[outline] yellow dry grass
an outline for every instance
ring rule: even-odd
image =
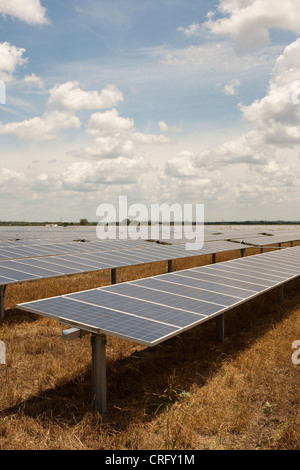
[[[215,339],[215,322],[212,320],[154,348],[147,348],[108,336],[107,351],[108,413],[103,417],[91,411],[91,349],[89,336],[69,342],[62,341],[61,332],[64,327],[55,321],[12,309],[6,311],[6,320],[0,327],[0,340],[5,342],[7,349],[7,364],[0,366],[0,450],[80,450],[84,449],[107,450],[162,450],[175,448],[179,450],[229,449],[240,450],[246,449],[295,450],[300,449],[300,366],[292,363],[292,343],[300,338],[300,282],[296,281],[286,286],[283,306],[277,303],[277,291],[272,291],[227,313],[225,317],[225,343],[217,343]],[[57,283],[47,286],[43,287],[48,296],[57,295]],[[80,279],[75,287],[81,290],[90,285],[91,278]]]

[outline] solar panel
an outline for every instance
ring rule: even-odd
[[[88,264],[91,261],[99,262],[102,265],[107,267],[128,266],[128,262],[124,260],[120,260],[119,258],[113,259],[115,258],[111,257],[105,253],[95,253],[91,254],[85,254],[84,258]]]
[[[114,311],[113,315],[111,310],[85,302],[81,302],[67,297],[58,297],[34,302],[27,306],[22,307],[28,311],[36,313],[41,313],[45,316],[57,319],[63,323],[82,327],[88,331],[96,333],[102,333],[112,335],[147,345],[152,345],[161,340],[169,338],[181,332],[182,328],[162,322],[151,320],[131,314]],[[84,311],[84,320],[81,316]]]
[[[185,284],[170,282],[168,276],[161,279],[159,278],[151,278],[133,282],[132,285],[137,285],[142,287],[146,287],[154,290],[153,295],[156,296],[157,292],[155,291],[171,293],[177,296],[181,296],[192,299],[201,300],[223,306],[227,306],[235,304],[240,299],[229,295],[225,295],[221,293],[217,293],[206,289]]]
[[[268,259],[267,267],[269,271],[274,273],[291,274],[295,274],[299,273],[297,267],[290,266],[290,265],[286,266],[286,264],[281,262],[276,262],[276,260],[272,259]],[[257,267],[261,267],[265,268],[265,264],[264,262],[257,259],[247,259],[247,265],[250,266]]]
[[[233,272],[238,272],[241,274],[246,274],[250,276],[257,277],[257,279],[266,279],[276,283],[281,281],[285,279],[287,277],[281,273],[274,273],[273,271],[263,267],[253,267],[250,265],[243,265],[243,266],[235,264],[231,264],[225,268]]]
[[[219,292],[228,293],[228,294],[244,298],[245,291],[249,293],[254,292],[260,292],[264,290],[269,285],[267,284],[263,285],[255,284],[252,282],[231,278],[226,271],[219,270],[217,274],[213,273],[205,273],[201,271],[197,271],[196,268],[186,271],[181,271],[173,274],[184,278],[188,278],[189,285],[196,281],[200,284],[207,285],[212,290],[216,289]]]
[[[169,323],[179,327],[185,327],[188,325],[196,323],[205,316],[197,314],[195,314],[184,311],[165,306],[165,307],[152,302],[146,302],[143,300],[126,297],[115,293],[100,291],[98,288],[90,291],[85,291],[70,295],[70,299],[78,300],[98,306],[104,307],[110,310],[126,313],[130,313],[142,317],[160,322]]]
[[[247,289],[243,288],[239,288],[235,286],[234,282],[222,283],[223,278],[219,276],[207,276],[203,275],[203,278],[199,277],[196,277],[194,273],[192,272],[185,273],[184,271],[177,272],[170,274],[165,278],[169,282],[173,282],[175,283],[206,290],[213,292],[221,293],[238,298],[244,298],[246,294],[257,291],[247,285]]]
[[[239,279],[247,281],[261,285],[266,285],[273,286],[275,281],[280,282],[278,278],[271,275],[265,276],[266,275],[257,271],[244,268],[240,265],[236,266],[232,265],[221,266],[221,263],[217,263],[219,264],[206,266],[204,270],[203,268],[203,272],[212,273],[229,273],[230,275],[229,277],[239,280]]]
[[[25,260],[27,261],[22,260],[19,262],[25,263],[30,266],[34,266],[58,272],[65,275],[70,274],[74,274],[74,269],[55,262],[55,257],[51,263],[49,259],[45,260],[43,258],[33,259],[29,258]]]
[[[18,282],[19,282],[19,280],[11,277],[0,276],[0,285],[3,286],[7,285],[8,284],[12,284]]]
[[[238,265],[235,260],[230,261],[230,266],[238,267],[240,269],[246,270],[250,273],[258,273],[263,275],[273,280],[280,279],[284,279],[288,273],[286,273],[284,268],[275,269],[270,267],[269,263],[264,262],[263,260],[259,261],[252,261],[247,258],[246,257],[244,265]]]
[[[0,263],[0,270],[3,266],[3,268],[9,268],[17,270],[20,272],[28,273],[31,274],[36,275],[40,277],[52,277],[57,276],[62,274],[62,272],[60,272],[53,270],[49,270],[45,268],[29,265],[31,264],[26,264],[25,262],[21,263],[16,261],[5,261]]]
[[[222,306],[219,304],[215,304],[200,300],[196,300],[188,297],[176,295],[171,293],[156,290],[155,293],[150,289],[144,286],[140,286],[132,283],[123,283],[112,286],[104,287],[103,290],[115,292],[129,297],[147,301],[165,306],[170,306],[193,313],[198,313],[205,316],[213,314],[219,311]]]
[[[39,279],[40,277],[39,276],[24,272],[8,268],[2,267],[0,265],[0,277],[10,279],[14,281],[23,281],[28,280]]]

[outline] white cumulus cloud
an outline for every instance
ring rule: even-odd
[[[191,200],[204,201],[214,207],[224,208],[224,217],[233,205],[239,210],[242,218],[246,210],[255,217],[255,213],[258,203],[260,208],[265,207],[267,217],[272,207],[272,217],[287,204],[300,204],[299,186],[300,182],[299,170],[300,136],[300,38],[285,48],[276,61],[270,76],[269,85],[264,97],[256,100],[249,105],[240,104],[239,108],[249,130],[237,138],[208,148],[197,153],[186,150],[168,161],[160,175],[162,198],[176,200]]]
[[[228,83],[226,84],[223,90],[224,94],[227,95],[234,95],[238,93],[238,89],[240,86],[240,81],[237,79],[233,79]]]
[[[149,165],[142,159],[130,159],[119,157],[117,159],[111,160],[102,160],[96,163],[84,162],[76,162],[72,164],[65,170],[61,176],[62,184],[64,188],[69,190],[87,192],[100,190],[100,185],[119,185],[128,184],[130,185],[138,183],[140,177],[145,172]]]
[[[41,5],[40,0],[0,0],[0,13],[4,16],[10,16],[33,25],[37,25],[48,24],[49,22],[46,15],[46,9]]]
[[[123,101],[123,94],[114,84],[108,84],[100,93],[97,91],[86,91],[81,89],[77,81],[72,82],[70,81],[65,83],[56,85],[50,91],[50,96],[48,102],[49,107],[63,110],[72,111],[100,109],[114,107]]]
[[[25,49],[16,47],[17,46],[12,45],[8,42],[0,43],[0,79],[7,82],[13,80],[13,75],[17,67],[23,65],[27,62],[27,58],[23,58],[23,54],[25,53]]]
[[[134,130],[134,123],[133,119],[121,117],[116,109],[112,109],[104,112],[100,112],[92,114],[87,124],[87,132],[92,135],[96,137],[104,135],[112,135],[126,132]]]
[[[44,83],[42,79],[35,74],[33,73],[30,75],[26,75],[24,78],[24,82],[26,85],[36,87],[42,89],[40,88],[44,88]]]
[[[180,32],[184,33],[184,35],[188,37],[200,35],[202,30],[201,25],[198,23],[192,23],[192,24],[186,27],[182,27],[182,26],[177,29]]]
[[[60,131],[72,128],[80,128],[81,123],[78,117],[57,111],[46,112],[40,117],[36,117],[18,122],[11,122],[4,124],[0,123],[0,134],[12,134],[24,140],[31,140],[40,141],[49,140],[55,138]]]
[[[291,146],[295,144],[300,144],[300,105],[293,102],[293,96],[295,92],[295,78],[300,76],[300,39],[297,39],[295,42],[286,47],[283,53],[277,60],[274,67],[270,81],[267,93],[262,99],[256,100],[249,106],[239,105],[244,118],[254,126],[262,135],[264,143],[273,143],[280,147]],[[300,88],[297,89],[300,93]]]
[[[220,0],[218,7],[218,16],[223,15],[223,17],[215,19],[213,14],[210,15],[208,20],[202,25],[203,29],[214,35],[226,37],[235,41],[240,50],[245,50],[250,48],[263,46],[269,44],[269,31],[276,28],[291,31],[296,34],[300,34],[300,12],[298,0],[286,0],[283,2],[280,0]]]

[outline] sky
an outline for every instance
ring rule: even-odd
[[[97,208],[104,203],[118,206],[119,198],[126,196],[129,204],[169,204],[204,204],[205,221],[300,220],[299,163],[300,139],[300,12],[298,0],[150,0],[0,0],[0,130],[1,152],[0,185],[0,220],[78,222],[82,218],[97,222]]]

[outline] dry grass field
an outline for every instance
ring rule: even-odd
[[[272,291],[227,313],[225,317],[225,343],[215,341],[215,322],[212,320],[153,348],[145,348],[130,342],[108,337],[107,348],[107,370],[108,412],[103,417],[91,410],[91,348],[90,335],[65,343],[60,337],[65,325],[12,308],[6,310],[5,321],[0,327],[0,340],[5,342],[7,349],[6,365],[0,365],[0,450],[257,450],[300,450],[300,366],[292,363],[292,343],[300,338],[300,281],[285,286],[283,305],[277,303],[277,291]],[[7,306],[36,297],[60,294],[58,284],[46,279],[38,287],[31,283],[7,292]],[[70,276],[64,285],[60,285],[61,291],[79,290],[109,283],[109,276],[104,272],[100,277],[84,276],[79,279]]]

